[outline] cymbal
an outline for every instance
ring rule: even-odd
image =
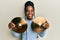
[[[11,22],[15,24],[15,28],[11,29],[14,31],[18,33],[22,33],[26,31],[27,29],[27,23],[23,18],[19,17],[14,17],[16,18],[13,18]]]
[[[31,27],[34,32],[38,33],[43,32],[46,28],[43,27],[43,25],[47,20],[43,17],[36,17],[32,22]]]

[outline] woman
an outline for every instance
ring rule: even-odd
[[[23,33],[22,34],[22,40],[37,40],[37,33],[33,32],[31,28],[31,23],[35,16],[35,11],[34,13],[35,10],[33,2],[29,1],[28,0],[25,4],[25,9],[24,7],[25,15],[25,19],[27,22],[28,26],[27,30]],[[11,22],[10,22],[8,26],[10,29],[14,28],[15,26],[15,24]],[[20,37],[20,34],[13,31],[12,32],[15,37]],[[45,22],[43,26],[44,26],[47,30],[49,26],[48,21],[46,24]],[[45,33],[43,32],[42,31],[39,35],[42,37],[43,37]]]

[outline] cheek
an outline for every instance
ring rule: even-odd
[[[32,16],[34,16],[34,12],[31,12]]]
[[[34,12],[32,12],[32,15],[34,15]]]
[[[26,12],[26,16],[28,16],[28,12]]]

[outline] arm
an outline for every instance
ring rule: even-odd
[[[43,24],[43,27],[47,29],[49,28],[49,23],[47,22]],[[45,35],[46,30],[42,31],[44,32],[39,33],[39,36],[42,37]]]
[[[20,38],[20,33],[15,32],[18,30],[15,26],[15,24],[11,22],[8,24],[8,27],[9,29],[13,29],[11,31],[13,36],[17,38]],[[13,31],[14,30],[14,31]]]
[[[40,37],[44,37],[46,30],[40,33],[39,34]]]

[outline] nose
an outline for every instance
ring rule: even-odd
[[[31,11],[29,11],[29,14],[31,14]]]

